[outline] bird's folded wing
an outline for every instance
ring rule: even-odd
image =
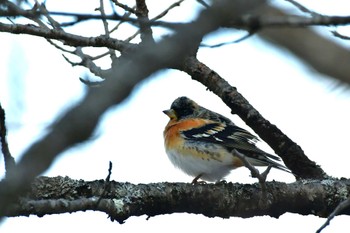
[[[276,156],[267,153],[258,148],[255,144],[258,140],[258,138],[247,131],[235,125],[231,124],[226,124],[217,122],[213,122],[205,125],[194,128],[188,130],[182,131],[182,135],[186,138],[192,140],[214,143],[222,145],[226,147],[230,150],[235,149],[244,153],[244,151],[256,152],[254,153],[262,154],[272,159],[276,160],[280,160],[280,158]]]

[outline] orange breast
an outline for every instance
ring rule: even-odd
[[[165,143],[166,148],[169,149],[176,147],[182,144],[184,139],[180,134],[182,130],[183,131],[202,126],[209,121],[202,119],[185,119],[187,120],[180,121],[170,120],[165,129],[163,133],[164,137]]]

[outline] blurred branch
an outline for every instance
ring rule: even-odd
[[[255,15],[246,16],[225,25],[228,26],[242,28],[249,28],[253,26],[261,28],[284,27],[295,27],[318,26],[341,26],[350,24],[350,16],[330,16],[320,15],[313,17],[308,17],[284,14],[285,15],[260,15],[260,12],[258,17]],[[108,15],[84,14],[69,12],[57,12],[51,11],[47,12],[52,16],[75,17],[77,21],[90,20],[110,20],[128,22],[134,24],[143,24],[149,26],[157,26],[166,27],[171,29],[175,29],[184,23],[172,23],[156,20],[163,16],[163,13],[151,20],[139,19],[131,18],[127,16]],[[22,16],[30,18],[37,18],[44,14],[40,12],[30,12],[32,11],[21,12],[21,14],[9,13],[6,11],[0,10],[0,17],[15,17]],[[272,7],[270,8],[279,11],[278,9]],[[164,13],[168,13],[165,10]]]
[[[343,35],[336,31],[331,31],[331,32],[335,37],[345,40],[350,40],[350,37],[348,36]]]
[[[259,185],[253,184],[226,183],[222,182],[215,184],[164,183],[142,184],[120,183],[113,181],[96,180],[87,182],[82,180],[74,180],[67,177],[38,177],[31,186],[31,190],[27,195],[20,198],[18,203],[11,205],[5,216],[25,216],[34,215],[43,216],[49,214],[69,213],[89,210],[105,212],[113,222],[115,220],[123,224],[129,217],[142,215],[153,216],[175,213],[188,213],[201,214],[208,217],[216,217],[227,218],[235,216],[245,218],[267,215],[276,218],[285,213],[296,213],[304,215],[313,215],[321,217],[325,217],[345,198],[342,190],[350,188],[350,181],[346,179],[338,180],[330,180],[326,182],[317,180],[301,181],[289,184],[277,182],[266,182],[267,195],[264,197]],[[259,200],[266,198],[264,207],[259,206]],[[350,211],[348,210],[342,213],[350,216]],[[208,203],[215,203],[215,205],[208,205]],[[108,187],[108,192],[103,191]]]
[[[15,166],[16,166],[14,158],[11,155],[6,137],[7,137],[7,131],[5,117],[5,112],[0,103],[0,140],[2,153],[4,157],[4,160],[6,175],[7,178],[11,172],[14,172]]]
[[[162,12],[150,20],[153,22],[155,22],[163,17],[169,13],[169,11],[176,7],[180,6],[181,4],[184,0],[180,0],[176,2],[175,2],[172,4]]]
[[[252,32],[250,32],[246,35],[245,35],[240,38],[236,39],[232,41],[219,43],[212,45],[205,44],[201,43],[201,47],[213,48],[217,48],[223,46],[231,44],[239,43],[247,39],[248,39],[254,35],[255,35],[256,31]]]
[[[345,17],[316,15],[309,12],[313,17],[293,16],[270,6],[265,6],[264,8],[260,8],[257,16],[253,14],[248,17],[246,15],[230,21],[230,24],[224,25],[236,28],[243,28],[254,32],[259,31],[258,35],[262,38],[272,43],[273,46],[279,46],[285,48],[319,72],[345,83],[350,84],[350,67],[347,63],[350,58],[350,54],[349,49],[343,47],[333,41],[324,38],[312,30],[301,27],[316,25],[345,25],[350,23],[350,17]],[[54,29],[43,28],[32,25],[8,24],[0,23],[0,32],[7,32],[15,34],[28,34],[62,41],[64,44],[72,46],[82,46],[105,47],[119,51],[123,51],[127,48],[134,46],[126,41],[109,38],[105,36],[87,37],[71,34]],[[131,23],[138,24],[169,27],[175,29],[184,25],[181,23],[169,23],[157,21],[157,17],[151,20],[143,19],[133,19],[129,17],[92,15],[82,15],[76,14],[75,17],[79,19],[83,18],[90,19],[112,19],[133,22]],[[72,13],[40,11],[40,7],[33,7],[33,10],[24,10],[18,9],[8,12],[9,11],[0,12],[4,15],[9,14],[16,14],[31,18],[38,17],[38,14],[46,14],[74,16],[74,13]],[[182,2],[178,1],[168,8],[165,13],[171,8]],[[15,8],[10,2],[11,9]],[[289,27],[299,27],[292,29]]]
[[[128,6],[124,4],[118,2],[118,0],[112,0],[113,3],[117,6],[123,9],[127,12],[129,12],[136,15],[136,13],[135,9]]]
[[[298,28],[292,29],[288,28],[268,29],[267,28],[257,33],[261,38],[269,42],[274,46],[278,46],[287,50],[298,58],[302,60],[318,72],[338,80],[345,83],[350,84],[350,67],[348,63],[350,60],[350,50],[340,45],[333,40],[327,39],[317,33],[313,30],[306,28]],[[267,6],[261,9],[261,15],[268,15],[282,17],[286,17],[287,13],[272,7]]]
[[[293,0],[285,0],[290,3],[300,10],[301,12],[310,14],[312,16],[319,16],[322,15],[317,13],[313,11],[312,11],[306,7],[299,3]]]

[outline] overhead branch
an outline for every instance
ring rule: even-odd
[[[350,84],[350,66],[347,64],[350,59],[350,52],[348,48],[344,47],[332,40],[326,38],[310,28],[264,28],[264,30],[260,30],[258,34],[261,38],[269,42],[274,46],[278,46],[287,50],[298,58],[302,60],[316,71],[320,73],[345,83]],[[267,6],[262,8],[260,14],[273,17],[279,17],[281,18],[289,16],[287,13],[272,7]],[[319,18],[310,18],[310,20],[316,20]]]

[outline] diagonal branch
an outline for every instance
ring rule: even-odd
[[[236,88],[231,86],[228,82],[221,77],[214,71],[193,57],[189,57],[184,63],[183,67],[178,68],[191,75],[193,79],[198,81],[216,94],[224,101],[226,105],[230,107],[233,113],[239,115],[241,119],[257,133],[283,160],[285,164],[297,177],[307,179],[305,178],[321,179],[325,178],[327,175],[316,163],[308,159],[301,148],[279,129],[268,121],[238,92]]]
[[[317,233],[319,233],[330,224],[330,222],[335,216],[343,213],[345,211],[343,210],[349,209],[350,205],[350,198],[349,198],[345,200],[339,203],[339,204],[334,210],[332,213],[330,213],[326,221],[316,232]]]

